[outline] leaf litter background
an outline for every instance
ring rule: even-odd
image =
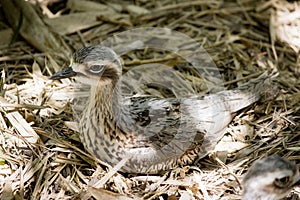
[[[1,72],[0,123],[0,199],[195,199],[240,199],[242,188],[240,183],[244,174],[255,160],[267,155],[278,154],[299,164],[300,138],[299,118],[300,114],[300,64],[299,59],[300,37],[300,4],[296,1],[271,0],[267,1],[246,0],[228,1],[147,1],[143,0],[129,1],[118,1],[48,0],[32,1],[14,0],[0,0],[0,68]],[[114,34],[137,27],[164,27],[184,33],[197,41],[207,50],[221,73],[226,88],[233,88],[266,71],[278,71],[279,75],[274,82],[274,95],[238,112],[214,152],[190,166],[179,168],[157,175],[141,175],[116,173],[104,164],[98,165],[84,149],[80,142],[73,123],[69,100],[72,91],[69,80],[50,82],[48,76],[69,65],[71,53],[80,47],[99,43]],[[167,52],[146,49],[141,51],[133,51],[123,56],[125,72],[141,64],[158,62],[173,67],[178,73],[179,80],[187,80],[175,86],[175,91],[166,91],[158,86],[150,86],[143,88],[140,92],[160,96],[179,96],[177,87],[184,87],[183,93],[195,92],[202,94],[209,92],[207,86],[208,80],[204,80],[179,58]],[[299,199],[300,189],[296,187],[287,198],[292,199]],[[148,77],[142,77],[140,81],[148,81]],[[160,72],[153,71],[154,78]]]

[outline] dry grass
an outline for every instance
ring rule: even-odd
[[[240,182],[243,175],[255,160],[270,154],[279,154],[299,164],[300,138],[299,118],[300,114],[300,68],[299,53],[300,4],[296,2],[287,2],[279,0],[259,1],[253,0],[223,1],[145,1],[141,0],[101,4],[97,2],[90,3],[73,0],[66,4],[61,1],[48,1],[33,2],[46,23],[58,34],[51,34],[52,42],[59,42],[48,47],[44,31],[34,36],[25,37],[26,30],[15,24],[12,28],[2,14],[0,18],[0,64],[1,76],[0,89],[1,93],[0,102],[0,199],[127,199],[239,199],[241,192]],[[47,77],[68,64],[70,52],[89,44],[98,44],[112,35],[136,27],[166,27],[186,34],[201,44],[208,52],[218,67],[227,88],[233,88],[240,82],[244,82],[259,72],[276,70],[280,73],[273,86],[278,88],[278,94],[274,97],[261,101],[237,114],[226,133],[212,154],[192,165],[172,170],[159,175],[139,175],[115,173],[103,165],[97,165],[93,159],[83,148],[76,133],[69,128],[72,124],[72,113],[68,102],[71,94],[70,81],[52,82]],[[185,91],[207,92],[207,88],[200,77],[177,59],[172,59],[166,52],[146,50],[131,52],[123,56],[126,71],[139,64],[157,62],[184,67],[177,69],[185,79],[189,80]],[[288,199],[299,199],[300,189],[295,187]],[[24,26],[35,26],[27,22],[26,12],[24,16],[16,19]],[[7,9],[4,1],[0,1],[1,9]],[[153,89],[145,88],[147,93],[157,93]],[[39,46],[39,42],[43,44],[43,48]]]

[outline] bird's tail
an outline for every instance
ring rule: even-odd
[[[227,107],[231,112],[235,112],[254,103],[264,96],[270,95],[268,96],[274,95],[275,88],[272,84],[272,79],[274,79],[277,75],[278,77],[278,73],[273,73],[269,74],[266,72],[254,79],[252,79],[246,83],[241,85],[235,89],[231,90],[223,91],[219,93],[218,94],[222,96],[227,105]]]

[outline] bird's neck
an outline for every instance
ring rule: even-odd
[[[91,87],[91,92],[90,101],[89,103],[91,108],[89,108],[99,112],[100,118],[108,118],[112,121],[114,117],[118,115],[120,108],[120,104],[121,96],[119,90],[118,84],[114,83],[111,83],[103,85],[99,85]]]
[[[104,84],[106,85],[91,86],[90,96],[86,106],[79,124],[79,129],[81,133],[81,139],[86,146],[87,149],[94,154],[99,158],[104,161],[112,165],[116,164],[119,161],[115,159],[122,155],[125,156],[123,148],[123,143],[117,141],[122,137],[126,137],[118,130],[117,125],[118,116],[122,116],[119,112],[121,105],[119,102],[121,98],[118,87],[113,84]]]

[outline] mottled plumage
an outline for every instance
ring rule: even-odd
[[[126,157],[130,158],[120,170],[124,172],[137,173],[157,173],[162,170],[166,170],[177,166],[190,164],[197,158],[205,156],[208,151],[212,150],[217,142],[232,119],[233,113],[257,101],[270,87],[270,78],[266,73],[233,90],[227,90],[203,97],[179,98],[167,98],[163,99],[141,96],[142,97],[121,98],[119,85],[122,69],[120,59],[111,49],[101,46],[91,46],[82,48],[75,53],[71,67],[52,76],[51,79],[59,79],[72,76],[81,83],[90,85],[90,95],[86,100],[86,104],[82,112],[77,115],[81,139],[87,150],[99,159],[108,163],[113,166]]]

